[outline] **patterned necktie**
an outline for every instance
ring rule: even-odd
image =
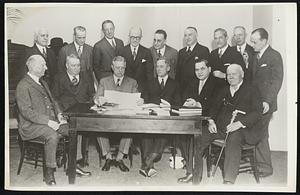
[[[45,48],[43,48],[43,54],[44,58],[47,58],[47,54]]]
[[[73,86],[76,86],[78,84],[78,80],[74,75],[73,78],[71,82],[72,82]]]
[[[158,57],[160,58],[162,56],[159,48],[158,53]]]
[[[161,89],[165,88],[164,87],[164,79],[161,79],[160,86]]]
[[[136,51],[136,47],[134,47],[133,54],[133,59],[135,60],[137,54]]]
[[[241,46],[238,46],[238,50],[242,55],[242,50]]]
[[[115,50],[116,48],[116,46],[114,40],[112,38],[112,46]]]
[[[259,59],[260,61],[260,53],[257,53],[257,57],[256,55],[258,61]]]
[[[119,87],[120,85],[120,78],[118,78],[117,81],[116,85]]]
[[[220,59],[222,56],[222,50],[220,48],[218,53],[219,57]]]
[[[191,52],[191,47],[188,47],[187,52],[187,54],[191,54],[192,50]]]
[[[82,51],[81,50],[81,46],[79,46],[78,51],[78,56],[81,57]]]

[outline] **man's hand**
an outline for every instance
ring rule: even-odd
[[[61,125],[55,121],[51,120],[48,121],[48,126],[56,131],[59,129],[59,125]]]
[[[267,102],[263,102],[263,114],[267,113],[269,110],[269,104]]]
[[[144,104],[144,100],[145,99],[141,98],[137,100],[137,105],[140,106]]]
[[[211,119],[207,121],[209,121],[208,129],[210,133],[217,133],[217,128],[215,122]]]
[[[226,74],[218,70],[217,70],[213,72],[213,76],[223,79],[225,79],[226,78]]]
[[[99,106],[100,106],[106,103],[107,101],[107,99],[102,96],[98,96],[100,97],[94,99],[94,103]]]
[[[183,106],[190,107],[195,107],[196,105],[196,101],[192,98],[188,98],[183,105]]]
[[[227,129],[226,133],[232,132],[244,127],[244,125],[239,121],[232,123],[226,126],[228,127],[225,129]]]
[[[60,123],[64,124],[67,123],[66,118],[61,114],[63,113],[59,113],[57,116],[58,119]]]

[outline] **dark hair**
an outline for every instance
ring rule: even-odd
[[[263,28],[257,28],[259,29],[255,29],[252,33],[253,35],[256,31],[257,32],[260,34],[260,39],[264,39],[268,40],[268,32]]]
[[[195,27],[190,26],[185,29],[192,29],[196,31],[197,33],[197,31],[196,27]]]
[[[114,23],[110,20],[105,20],[104,22],[103,20],[102,26],[102,30],[104,30],[104,26],[106,23],[110,23],[113,24],[114,27]]]
[[[211,67],[207,60],[205,59],[201,59],[199,60],[198,58],[196,61],[195,59],[195,64],[199,63],[204,62],[207,67]]]
[[[162,30],[163,29],[159,29],[155,31],[155,34],[163,34],[164,35],[164,39],[167,39],[167,35],[166,31]]]

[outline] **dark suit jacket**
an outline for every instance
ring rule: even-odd
[[[33,55],[40,55],[45,59],[48,70],[46,70],[45,74],[43,77],[50,87],[51,87],[53,81],[54,75],[58,72],[57,69],[57,64],[56,57],[52,49],[46,47],[47,57],[48,58],[44,58],[44,57],[36,45],[35,43],[33,46],[27,49],[26,48],[24,63],[25,65],[28,58]],[[28,70],[27,68],[27,70],[26,73]]]
[[[44,87],[36,83],[30,76],[26,74],[22,80],[18,84],[16,90],[16,99],[18,107],[19,113],[19,132],[22,139],[25,140],[33,139],[37,137],[41,136],[44,131],[41,131],[41,129],[45,128],[49,129],[48,124],[47,126],[49,120],[56,120],[57,113],[61,113],[58,103],[53,98],[46,82],[43,80]]]
[[[73,85],[70,80],[66,71],[65,72],[61,72],[57,75],[55,76],[54,85],[53,83],[52,93],[55,99],[56,99],[64,112],[66,110],[77,103],[91,102],[93,97],[95,93],[92,77],[90,77],[89,73],[85,72],[80,72],[79,77],[79,82],[77,86],[73,86]]]
[[[165,47],[165,51],[164,56],[170,63],[170,70],[168,74],[171,78],[175,79],[176,70],[177,62],[178,53],[177,50],[167,45]],[[154,70],[154,77],[157,77],[156,68],[156,64],[159,57],[158,58],[157,50],[152,46],[150,49],[153,58]]]
[[[119,55],[121,50],[124,46],[124,44],[122,40],[115,38],[116,48],[117,49],[114,49],[105,37],[104,37],[94,45],[93,52],[93,59],[94,64],[93,68],[97,79],[98,81],[102,78],[103,78],[112,74],[111,66],[112,64],[112,60],[115,56]]]
[[[245,69],[244,80],[248,82],[252,82],[252,78],[253,62],[255,56],[254,56],[255,54],[254,49],[249,45],[247,43],[245,49],[244,54],[245,52],[247,53],[249,57],[248,60],[248,66],[247,68],[245,63]],[[238,51],[238,46],[233,47]],[[239,51],[238,53],[240,53]]]
[[[269,113],[273,112],[277,110],[277,95],[281,87],[283,79],[283,62],[280,53],[269,46],[259,60],[258,61],[256,57],[254,60],[253,71],[253,85],[258,88],[262,98],[262,101],[269,103],[270,108]]]
[[[226,72],[228,65],[224,65],[227,64],[234,64],[232,63],[238,64],[242,66],[243,70],[245,70],[245,64],[243,59],[239,52],[233,47],[228,46],[228,47],[220,58],[219,57],[218,52],[218,48],[214,50],[210,53],[209,60],[208,60],[210,65],[211,65],[212,70],[211,71],[213,74],[213,71],[218,70],[224,73],[226,73]],[[226,80],[224,79],[216,78],[219,87],[222,88],[228,84]]]
[[[143,97],[145,98],[145,103],[151,103],[160,104],[160,100],[163,99],[167,101],[173,106],[181,106],[181,101],[179,89],[179,85],[175,80],[170,77],[168,77],[168,78],[163,89],[161,90],[160,84],[157,78],[150,82],[149,85],[148,89],[149,89]]]
[[[204,59],[208,60],[209,54],[209,50],[208,48],[197,43],[190,54],[189,55],[186,51],[187,47],[182,48],[179,52],[178,55],[178,62],[176,72],[176,80],[179,82],[181,91],[184,91],[185,88],[191,79],[196,81],[195,70],[195,60],[200,59],[198,60]]]
[[[239,130],[244,133],[247,143],[252,144],[256,144],[263,136],[263,131],[261,131],[261,128],[256,128],[260,126],[260,122],[262,110],[262,103],[257,91],[254,87],[247,83],[243,82],[238,91],[237,90],[232,98],[230,91],[229,85],[224,87],[218,94],[217,98],[210,111],[210,115],[215,122],[217,126],[217,131],[226,131],[226,127],[230,122],[232,117],[232,113],[234,110],[238,110],[246,112],[245,116],[242,114],[238,114],[234,121],[239,121],[247,127]]]
[[[202,111],[203,115],[207,116],[209,114],[209,110],[214,102],[215,97],[218,91],[217,89],[215,80],[217,80],[211,74],[207,79],[202,89],[200,94],[198,94],[199,83],[199,79],[191,81],[190,82],[186,88],[183,95],[183,104],[188,98],[192,98],[198,102],[200,102],[202,107]]]
[[[82,53],[80,57],[80,59],[76,50],[76,48],[74,42],[72,43],[67,45],[62,48],[61,49],[59,53],[57,66],[59,72],[66,72],[66,58],[71,54],[73,54],[78,57],[80,60],[81,71],[87,71],[91,74],[92,73],[93,59],[93,49],[90,45],[86,44],[83,45]]]
[[[146,90],[147,92],[148,83],[154,78],[153,73],[153,61],[152,56],[150,50],[140,45],[139,46],[137,53],[136,59],[134,61],[130,46],[130,44],[129,44],[125,46],[121,52],[121,56],[123,56],[126,60],[126,69],[125,74],[130,77],[136,80],[138,84],[139,90],[142,94]]]

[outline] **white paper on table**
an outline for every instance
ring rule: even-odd
[[[113,103],[118,104],[120,108],[128,108],[133,107],[131,108],[137,107],[137,101],[140,99],[141,93],[129,93],[116,91],[110,90],[104,90],[104,97],[107,99],[108,103]]]

